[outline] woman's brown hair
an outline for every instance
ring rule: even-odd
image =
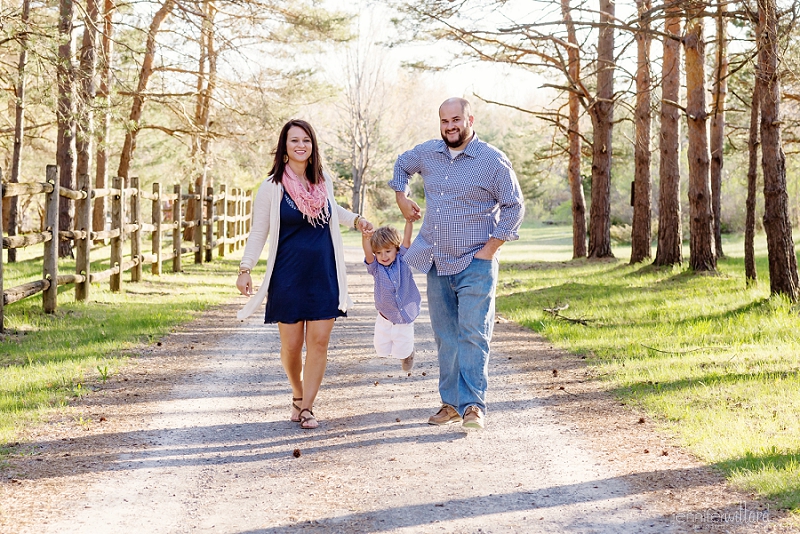
[[[289,129],[295,126],[304,130],[311,140],[312,145],[312,149],[305,172],[307,180],[312,184],[320,183],[324,181],[324,176],[322,170],[322,164],[315,132],[313,128],[308,122],[298,119],[292,119],[285,124],[280,132],[279,139],[274,154],[274,160],[273,165],[269,173],[272,177],[272,181],[277,184],[281,183],[287,163],[283,160],[288,157],[286,145],[287,143]]]

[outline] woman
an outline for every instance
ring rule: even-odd
[[[260,186],[253,205],[252,226],[240,265],[236,286],[243,295],[253,295],[251,270],[256,264],[265,244],[269,242],[266,275],[258,291],[238,314],[239,319],[247,318],[267,298],[265,323],[278,323],[281,344],[281,361],[292,388],[291,420],[307,430],[318,427],[312,408],[326,369],[328,344],[335,318],[344,316],[352,302],[348,296],[340,224],[368,233],[372,231],[372,224],[362,217],[339,206],[334,199],[332,181],[323,171],[315,133],[310,124],[301,120],[290,120],[281,130],[270,175]],[[305,367],[301,359],[304,341],[306,346]]]

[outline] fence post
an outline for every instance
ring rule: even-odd
[[[136,229],[131,233],[131,258],[139,262],[132,267],[131,282],[140,282],[142,279],[142,242],[141,238],[142,232],[141,227],[142,223],[141,210],[141,198],[139,186],[140,182],[138,177],[131,177],[131,187],[135,189],[131,198],[131,209],[132,223],[136,225]]]
[[[203,261],[203,219],[204,221],[203,212],[203,199],[202,188],[198,187],[196,191],[190,190],[190,193],[194,192],[197,197],[196,199],[191,199],[195,206],[195,222],[193,237],[194,245],[197,249],[194,254],[194,264],[201,264]]]
[[[85,238],[76,240],[75,244],[76,252],[76,273],[85,276],[84,282],[79,282],[75,284],[75,295],[76,301],[88,301],[90,290],[90,254],[92,246],[91,234],[92,228],[92,205],[93,201],[91,197],[92,189],[91,180],[89,174],[83,174],[78,177],[78,190],[83,191],[86,195],[86,197],[76,202],[76,208],[75,225],[76,229],[87,233]]]
[[[57,306],[57,292],[59,232],[58,222],[59,210],[59,194],[58,165],[47,165],[46,170],[46,182],[52,186],[53,190],[45,196],[45,209],[46,213],[45,224],[45,230],[51,232],[52,238],[44,243],[43,278],[50,282],[48,288],[43,291],[43,308],[45,313],[54,313]]]
[[[152,222],[154,229],[152,236],[152,242],[153,252],[155,256],[155,260],[151,266],[151,274],[156,275],[161,275],[162,259],[161,245],[162,217],[162,212],[161,189],[160,183],[153,183],[153,193],[155,198],[152,202]]]
[[[217,227],[218,249],[218,257],[225,257],[225,242],[227,235],[227,188],[225,184],[220,184],[219,189],[220,198],[218,201],[218,206],[216,211],[219,213],[219,219]]]
[[[5,333],[4,324],[4,300],[5,300],[3,280],[3,254],[4,246],[2,245],[3,229],[3,210],[2,208],[4,195],[2,179],[3,175],[2,167],[0,170],[0,333]]]
[[[213,223],[215,212],[215,204],[213,198],[214,188],[210,186],[206,190],[205,200],[206,208],[205,241],[205,249],[204,253],[206,262],[212,262],[213,231]]]
[[[252,217],[251,218],[252,210],[252,202],[253,204],[252,190],[248,190],[246,193],[246,197],[244,209],[244,230],[242,238],[242,246],[244,246],[246,242],[246,239],[249,234],[251,229]]]
[[[237,221],[236,244],[236,251],[241,247],[241,242],[242,236],[244,229],[244,225],[243,223],[244,219],[243,215],[244,209],[244,198],[242,189],[238,189],[237,192]]]
[[[226,200],[227,224],[227,238],[229,239],[228,250],[231,253],[235,251],[236,223],[236,200],[237,188],[231,188],[230,195]]]
[[[173,235],[173,248],[174,248],[172,272],[181,272],[181,251],[182,245],[181,241],[182,237],[182,219],[183,221],[181,206],[182,202],[181,195],[181,185],[177,183],[174,187],[174,191],[176,198],[173,204],[173,220],[174,224]]]
[[[112,180],[112,186],[117,192],[112,195],[111,224],[111,230],[119,229],[119,235],[111,239],[110,263],[112,268],[118,266],[118,272],[110,276],[110,291],[121,291],[122,265],[123,261],[122,257],[123,251],[125,214],[124,213],[124,184],[121,177],[115,176]]]

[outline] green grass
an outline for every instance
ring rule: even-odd
[[[619,260],[607,262],[571,261],[570,228],[525,226],[522,241],[505,245],[498,292],[498,312],[538,332],[565,349],[584,356],[607,383],[609,390],[626,402],[639,406],[661,421],[686,446],[708,463],[715,465],[736,485],[774,500],[782,507],[800,511],[800,328],[798,309],[783,298],[769,297],[768,269],[763,239],[757,246],[758,284],[745,288],[741,240],[728,240],[723,243],[728,258],[720,261],[717,275],[696,275],[684,268],[658,269],[645,265],[628,266],[629,248],[613,249]],[[588,326],[562,321],[541,310],[561,304],[569,304],[563,315],[587,320]]]
[[[74,302],[74,286],[59,287],[58,308],[54,315],[43,314],[41,294],[5,307],[6,334],[0,344],[0,444],[16,441],[24,426],[98,387],[122,365],[127,351],[153,342],[210,306],[231,300],[237,293],[234,284],[240,253],[232,257],[201,265],[194,265],[191,256],[184,256],[183,273],[166,273],[154,278],[146,266],[142,283],[130,283],[130,272],[123,274],[123,292],[110,293],[108,280],[91,286],[89,302]],[[4,266],[4,286],[8,287],[41,277],[41,260],[30,260]],[[74,272],[74,261],[62,261],[59,265],[60,272]],[[103,269],[101,262],[92,268]]]
[[[728,240],[724,245],[729,258],[720,262],[718,276],[694,275],[684,268],[658,269],[643,265],[627,266],[629,247],[615,247],[616,262],[571,261],[571,228],[524,225],[520,240],[503,246],[497,311],[539,332],[564,349],[584,355],[614,395],[649,412],[696,454],[721,470],[734,484],[775,500],[781,507],[800,510],[800,349],[798,308],[782,298],[769,298],[765,247],[762,239],[757,246],[759,283],[748,289],[744,283],[741,240]],[[43,315],[39,296],[5,307],[7,334],[0,345],[0,444],[14,441],[23,427],[95,388],[124,364],[126,351],[151,343],[208,307],[234,298],[233,277],[239,256],[200,266],[184,261],[184,272],[153,277],[146,273],[140,284],[123,283],[123,293],[108,292],[108,282],[92,285],[89,303],[75,303],[72,288],[60,287],[58,313]],[[5,266],[6,288],[41,276],[41,263],[35,260]],[[570,304],[564,315],[588,320],[588,327],[558,320],[541,310],[557,304]],[[360,247],[360,233],[344,232],[345,245]],[[73,264],[67,260],[59,266],[68,273]]]

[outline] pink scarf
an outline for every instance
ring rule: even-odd
[[[329,219],[330,215],[328,210],[327,193],[326,187],[324,183],[310,184],[299,178],[286,164],[282,182],[283,186],[306,219],[314,226],[325,224]]]

